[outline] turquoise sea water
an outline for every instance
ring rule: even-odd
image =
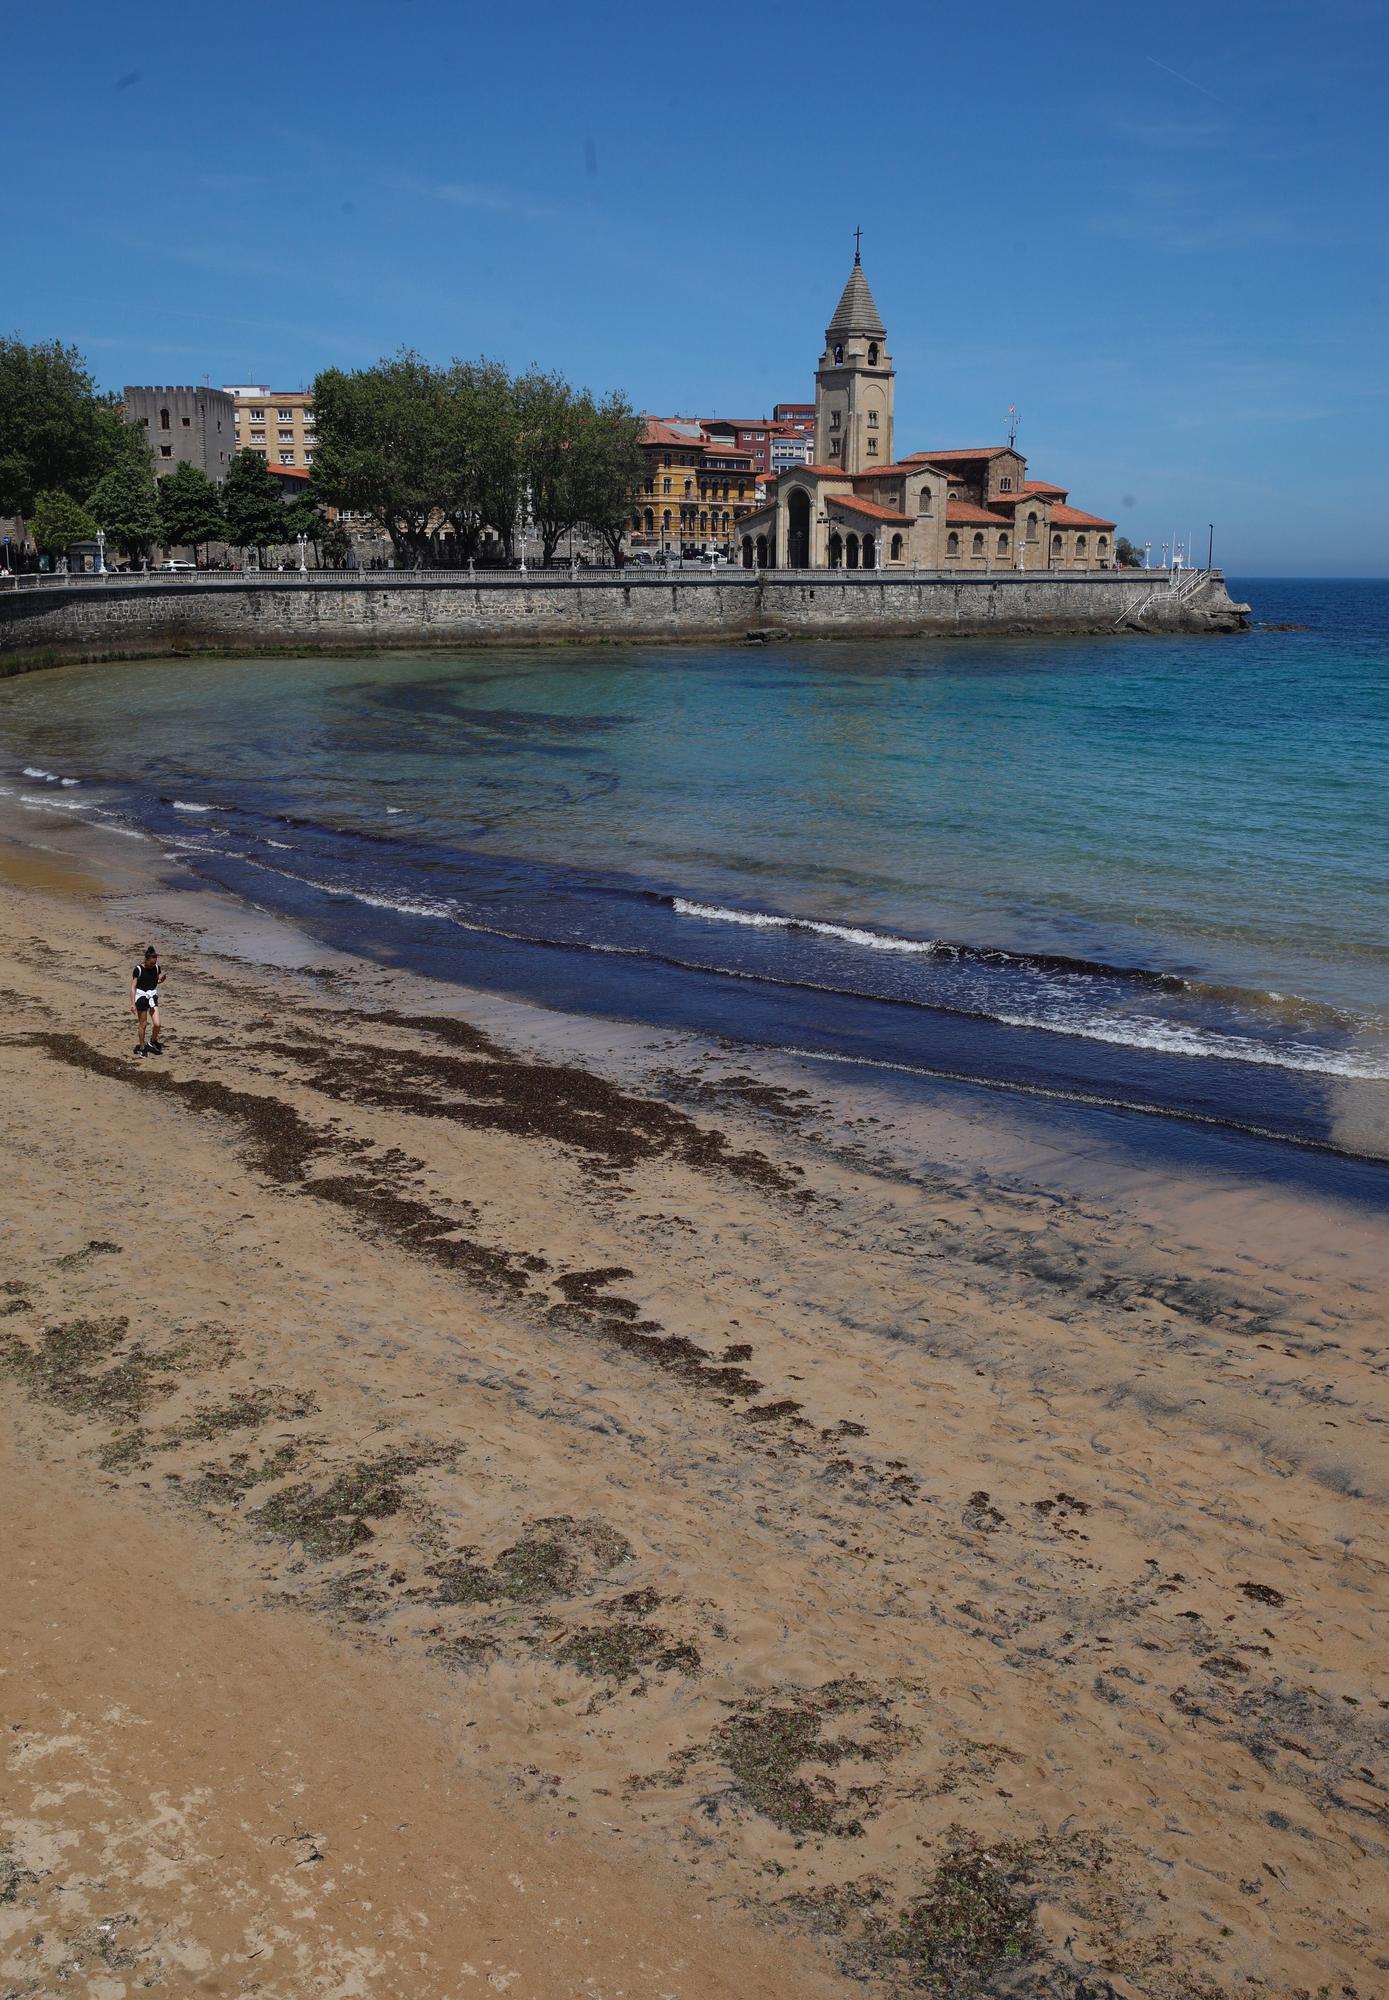
[[[146,834],[191,869],[384,959],[569,1005],[697,1026],[762,1041],[1131,1104],[1374,1152],[1389,1057],[1389,584],[1247,583],[1258,616],[1308,627],[1216,638],[792,643],[768,649],[595,647],[270,662],[179,661],[46,672],[0,685],[0,782],[36,815],[59,809]]]

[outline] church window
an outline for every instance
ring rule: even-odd
[[[899,533],[892,536],[890,547],[890,560],[897,561],[901,559],[903,551],[903,536]]]
[[[167,430],[171,428],[170,413],[167,408],[161,408],[160,415],[160,429]]]
[[[829,445],[829,450],[831,458],[838,458],[840,451],[840,440],[837,438],[831,438]]]
[[[1106,556],[1108,552],[1108,537],[1104,535],[1100,535],[1097,540],[1097,554],[1102,558]]]
[[[1058,533],[1053,533],[1051,546],[1053,555],[1060,555],[1063,547],[1062,536]]]
[[[1000,533],[998,540],[998,552],[1000,556],[1007,555],[1009,551],[1009,536],[1007,532]]]
[[[984,537],[982,532],[976,532],[973,537],[972,544],[972,554],[981,557],[984,553]]]
[[[876,455],[878,448],[878,438],[870,436],[867,441],[867,449],[870,455]]]
[[[950,531],[947,538],[947,554],[954,556],[959,555],[959,536],[957,531]]]
[[[1081,534],[1076,537],[1076,551],[1077,555],[1083,555],[1087,552],[1088,544],[1087,535]]]
[[[1030,512],[1027,518],[1027,540],[1036,541],[1039,537],[1039,524],[1038,515],[1034,512]]]
[[[831,411],[830,418],[831,430],[839,430],[841,423],[841,412],[837,409]]]
[[[1013,483],[1011,476],[1002,476],[1000,480],[1000,490],[1003,492],[1011,492]]]
[[[920,514],[927,515],[931,514],[932,499],[930,487],[923,484],[918,497],[918,510]]]
[[[877,366],[879,351],[877,342],[870,342],[868,349],[867,359],[870,366]]]
[[[870,427],[877,428],[879,421],[879,414],[877,410],[869,410],[867,420]]]
[[[837,344],[834,348],[834,360],[836,364],[842,364],[844,356],[844,350],[842,344]]]

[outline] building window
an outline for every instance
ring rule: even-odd
[[[191,427],[191,418],[186,415],[182,417],[181,422],[183,427],[187,428]]]
[[[171,459],[173,455],[173,449],[172,445],[161,445],[160,450],[160,456],[164,459]]]
[[[282,422],[292,421],[293,413],[292,409],[286,408],[279,408],[277,411],[277,419]]]
[[[305,461],[307,465],[312,465],[314,461],[315,452],[311,449],[306,451],[305,456]]]
[[[879,421],[879,413],[875,410],[869,410],[867,420],[870,428],[877,428]]]
[[[837,438],[832,438],[829,443],[829,450],[831,458],[838,458],[840,451],[840,440]]]
[[[878,450],[878,438],[870,436],[867,441],[867,450],[870,455],[876,455]]]
[[[1079,534],[1076,538],[1075,548],[1077,556],[1086,554],[1088,547],[1088,540],[1087,536],[1083,534]]]
[[[670,469],[672,462],[670,452],[664,454],[662,463],[665,469]]]
[[[831,411],[830,418],[830,425],[832,430],[839,430],[841,423],[841,412],[836,409]]]
[[[955,531],[950,531],[947,538],[947,554],[953,556],[959,554],[959,534]]]
[[[687,478],[684,482],[684,495],[686,498],[690,497],[693,491],[693,482]]]
[[[975,532],[972,541],[972,555],[981,556],[985,553],[984,536],[982,532]]]
[[[167,430],[171,428],[170,411],[166,408],[161,408],[160,415],[160,429]]]
[[[139,419],[140,427],[148,429],[149,425],[149,420],[147,416]]]
[[[1108,553],[1108,538],[1104,535],[1100,535],[1097,540],[1097,554],[1103,559]]]
[[[998,538],[998,552],[1000,556],[1008,555],[1009,549],[1009,536],[1006,531],[1001,533]]]
[[[1051,545],[1053,555],[1060,555],[1063,547],[1062,536],[1058,533],[1053,533]]]
[[[875,342],[870,342],[867,353],[868,366],[876,366],[878,362],[879,352],[878,344]]]
[[[1034,542],[1039,539],[1039,526],[1038,515],[1034,512],[1030,512],[1027,518],[1027,541]]]
[[[931,489],[924,484],[919,493],[917,504],[919,513],[925,517],[931,514]]]
[[[665,478],[662,483],[662,489],[664,494],[669,495],[672,490],[672,483],[669,478]]]
[[[280,451],[278,455],[279,459],[279,463],[283,466],[292,466],[294,461],[294,455],[292,451]]]
[[[890,547],[890,559],[894,561],[901,560],[903,549],[903,536],[899,533],[892,536]]]
[[[252,408],[249,413],[250,417],[252,421],[264,421],[264,412],[263,408]]]
[[[844,350],[842,344],[836,344],[833,351],[833,357],[836,365],[842,364],[844,356]]]
[[[1011,476],[1002,476],[1000,480],[1000,490],[1003,492],[1011,492],[1013,483]]]
[[[293,429],[280,428],[277,433],[279,442],[293,442]]]

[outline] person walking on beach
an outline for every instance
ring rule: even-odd
[[[129,1009],[137,1021],[137,1039],[133,1053],[138,1056],[162,1054],[163,1050],[159,1035],[159,1018],[158,1003],[162,972],[154,945],[145,948],[142,960],[133,967]]]

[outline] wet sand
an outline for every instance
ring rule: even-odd
[[[156,893],[56,840],[0,869],[6,1024],[0,1070],[9,1177],[0,1276],[1,1456],[8,1760],[0,1814],[0,1978],[16,1995],[46,1994],[69,1963],[93,1992],[453,1995],[938,1993],[1195,1997],[1386,1993],[1386,1647],[1384,1214],[1235,1171],[1168,1170],[962,1091],[914,1108],[809,1070],[438,991],[284,947],[272,1020],[212,900]],[[170,972],[164,1058],[135,1061],[123,999],[135,945],[153,930]]]

